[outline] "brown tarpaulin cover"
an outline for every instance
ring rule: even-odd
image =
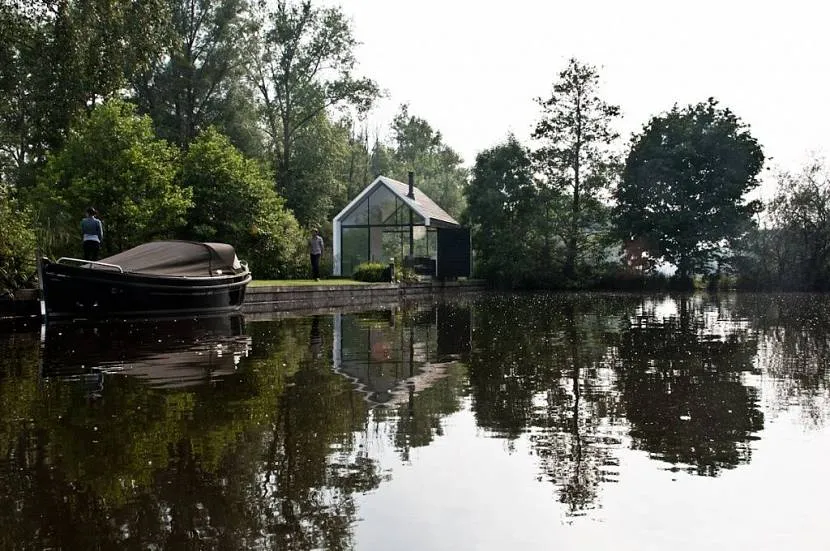
[[[102,262],[119,266],[126,272],[159,275],[200,277],[232,274],[242,268],[232,245],[221,243],[205,243],[186,241],[158,241],[144,244],[100,260]]]

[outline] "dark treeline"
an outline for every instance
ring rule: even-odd
[[[742,120],[711,98],[696,105],[676,106],[650,119],[623,149],[613,128],[621,109],[603,101],[598,92],[597,69],[572,59],[553,87],[550,98],[537,100],[543,110],[529,148],[512,138],[479,154],[466,192],[468,203],[466,221],[472,226],[479,274],[505,287],[580,288],[690,288],[696,284],[715,288],[726,285],[747,289],[822,290],[830,288],[828,203],[830,182],[821,160],[812,161],[801,174],[778,173],[774,199],[767,204],[747,198],[759,185],[765,158],[761,147]]]
[[[304,274],[306,229],[316,225],[330,236],[330,219],[380,172],[405,181],[407,170],[418,169],[420,187],[458,217],[464,208],[462,190],[468,176],[460,157],[428,123],[401,106],[383,140],[371,136],[364,116],[383,92],[375,81],[355,74],[355,41],[349,21],[340,9],[319,7],[307,1],[263,3],[246,0],[151,0],[134,4],[101,0],[4,0],[0,5],[0,212],[4,231],[0,239],[0,287],[6,291],[31,283],[37,251],[50,256],[79,256],[78,223],[88,205],[99,209],[105,224],[104,254],[111,254],[151,239],[176,238],[232,242],[258,278],[288,278]]]
[[[380,83],[356,73],[356,40],[344,11],[303,1],[205,0],[150,0],[130,3],[105,0],[4,0],[0,5],[0,234],[0,286],[4,292],[32,283],[36,254],[78,256],[78,221],[88,205],[101,211],[106,227],[105,255],[151,239],[176,238],[233,242],[258,278],[291,278],[303,274],[305,230],[318,225],[330,239],[330,219],[380,173],[405,181],[407,170],[416,171],[419,188],[472,228],[476,273],[501,287],[593,288],[692,284],[693,279],[759,289],[829,289],[830,222],[825,214],[828,179],[821,160],[812,161],[800,174],[780,174],[775,198],[767,205],[746,198],[759,184],[765,155],[746,124],[713,99],[654,115],[625,146],[614,128],[622,110],[601,98],[597,69],[572,59],[554,83],[550,97],[538,99],[540,115],[529,146],[513,137],[479,154],[471,173],[437,130],[402,105],[387,130],[370,132],[365,116],[383,94]],[[665,264],[677,268],[672,281],[662,275]]]

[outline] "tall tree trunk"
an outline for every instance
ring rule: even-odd
[[[283,117],[282,124],[282,140],[280,156],[277,165],[277,189],[282,196],[289,197],[287,192],[291,187],[290,162],[290,158],[291,148],[290,143],[291,137],[289,125],[289,121],[287,117]]]
[[[571,216],[564,271],[564,276],[569,279],[574,279],[576,272],[575,268],[577,253],[577,241],[578,225],[580,209],[581,180],[580,175],[581,167],[580,160],[582,140],[581,111],[580,98],[577,96],[576,116],[577,120],[576,135],[576,140],[574,148],[574,179],[572,205]]]
[[[572,208],[567,247],[566,256],[566,260],[564,266],[564,274],[566,278],[573,279],[576,273],[575,267],[577,252],[577,243],[578,221],[580,206],[579,176],[577,170],[575,180],[572,204]]]
[[[689,255],[684,255],[679,258],[676,275],[678,287],[683,290],[690,290],[693,288],[692,279],[691,259]]]

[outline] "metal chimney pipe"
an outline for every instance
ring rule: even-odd
[[[414,193],[414,172],[409,170],[408,175],[408,192],[407,196],[412,199],[414,199],[415,198]]]

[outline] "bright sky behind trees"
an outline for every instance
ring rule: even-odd
[[[764,1],[736,0],[585,0],[577,2],[546,0],[420,0],[412,3],[399,0],[326,0],[326,4],[338,4],[352,19],[356,36],[362,43],[357,52],[361,73],[374,79],[389,93],[370,118],[371,131],[384,128],[401,102],[410,104],[410,113],[426,119],[471,166],[478,152],[502,141],[511,130],[525,144],[540,113],[534,97],[549,96],[553,82],[570,57],[598,66],[604,99],[621,106],[624,115],[619,129],[625,141],[652,116],[670,109],[675,102],[683,106],[714,97],[744,120],[772,159],[768,166],[796,170],[811,152],[828,153],[830,120],[830,34],[826,30],[830,7],[817,0]]]

